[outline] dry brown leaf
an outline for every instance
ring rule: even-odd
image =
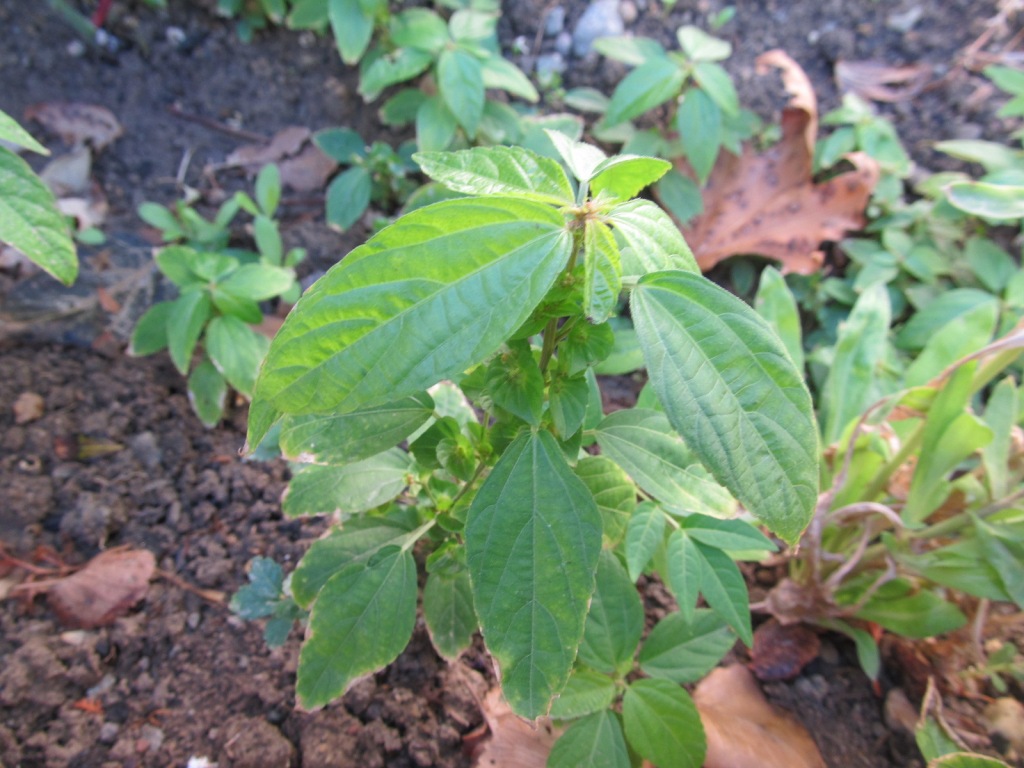
[[[758,58],[758,68],[778,67],[792,99],[781,117],[782,140],[760,155],[748,146],[740,157],[722,152],[704,191],[704,212],[681,230],[696,255],[700,269],[707,271],[722,260],[738,254],[757,254],[779,261],[784,272],[811,274],[821,268],[825,257],[819,246],[823,241],[840,239],[846,232],[864,226],[864,209],[879,177],[878,163],[861,152],[846,156],[854,169],[819,185],[812,182],[813,143],[817,128],[817,105],[807,77],[797,64],[782,51],[771,51]],[[680,161],[680,171],[687,172],[685,162]]]
[[[296,155],[285,159],[279,165],[282,185],[290,188],[297,192],[317,192],[324,189],[328,180],[338,167],[338,163],[324,153],[317,147],[310,142]]]
[[[770,619],[758,627],[754,634],[754,642],[752,650],[752,671],[761,681],[780,680],[789,680],[795,678],[805,666],[816,658],[820,651],[820,639],[817,633],[805,624],[794,624],[784,625],[775,619]]]
[[[79,194],[88,190],[91,170],[91,150],[85,146],[79,146],[68,153],[54,157],[40,172],[40,177],[47,185],[56,197],[62,197]]]
[[[825,763],[815,743],[804,727],[793,718],[767,702],[751,672],[741,665],[714,669],[697,687],[693,696],[707,736],[707,755],[703,768],[825,768]]]
[[[492,735],[477,760],[476,765],[482,768],[545,768],[550,751],[559,734],[554,729],[549,718],[539,718],[535,725],[515,715],[501,695],[500,689],[494,687],[484,698],[481,709]]]
[[[246,145],[238,148],[227,157],[225,163],[226,167],[243,167],[254,172],[264,165],[271,163],[277,163],[285,158],[297,154],[310,137],[311,133],[309,129],[301,126],[289,126],[277,132],[271,139],[269,143]]]
[[[879,102],[893,103],[908,100],[918,94],[928,84],[933,72],[930,66],[923,64],[896,67],[875,61],[838,61],[835,66],[835,78],[840,92],[852,92],[864,99]]]
[[[22,392],[15,400],[12,406],[15,423],[19,425],[28,423],[38,419],[43,415],[45,408],[45,403],[43,398],[39,394],[32,392]]]
[[[96,151],[107,146],[123,134],[123,128],[113,113],[105,107],[94,105],[70,102],[48,102],[30,106],[25,111],[26,119],[37,121],[49,131],[58,135],[68,144],[77,146],[89,142]]]
[[[48,602],[61,622],[68,626],[88,629],[105,625],[126,612],[146,595],[150,579],[154,574],[156,562],[152,553],[146,550],[115,549],[102,552],[91,560],[79,571],[54,583],[47,592]]]

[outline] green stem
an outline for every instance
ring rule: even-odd
[[[899,469],[918,449],[923,438],[925,424],[923,420],[897,452],[878,473],[863,495],[863,500],[873,500],[884,491],[893,473]]]
[[[435,518],[428,521],[410,533],[401,548],[401,552],[405,552],[412,548],[436,523],[436,518]]]
[[[486,462],[480,460],[472,477],[466,483],[457,493],[453,498],[449,509],[453,508],[458,501],[466,494],[480,476],[486,467]]]
[[[89,45],[96,45],[96,28],[89,19],[79,13],[65,0],[49,0],[49,5],[63,21],[73,28]]]
[[[542,373],[546,373],[548,365],[555,352],[559,338],[559,318],[551,318],[543,331],[543,339],[541,355],[539,362],[539,366]],[[579,254],[583,248],[583,234],[584,230],[581,225],[574,232],[573,245],[569,260],[562,274],[563,276],[571,273],[575,268]]]

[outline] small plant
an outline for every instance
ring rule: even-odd
[[[449,659],[461,654],[479,627],[500,671],[504,695],[515,712],[530,719],[547,714],[573,722],[555,747],[551,765],[576,765],[599,750],[614,765],[631,766],[631,751],[661,765],[701,763],[705,749],[700,720],[681,682],[697,679],[715,664],[738,637],[751,642],[747,592],[734,558],[759,557],[775,547],[748,520],[735,517],[737,501],[790,542],[800,535],[818,495],[817,437],[808,393],[779,339],[751,308],[701,276],[678,230],[660,207],[632,197],[667,171],[667,161],[635,156],[607,157],[595,148],[549,132],[573,179],[555,161],[514,146],[415,155],[425,174],[464,196],[409,212],[348,255],[302,297],[272,343],[250,407],[249,448],[274,440],[297,466],[283,504],[286,514],[334,513],[342,524],[312,546],[290,577],[294,601],[311,614],[298,668],[297,695],[303,707],[319,707],[343,694],[355,680],[392,662],[408,642],[416,619],[418,562],[426,566],[423,611],[434,645]],[[635,409],[604,415],[592,368],[613,351],[609,322],[625,289],[659,410]],[[659,572],[677,596],[681,610],[663,619],[639,650],[644,614],[633,582],[648,568]],[[582,449],[596,441],[600,456]],[[711,608],[695,608],[701,593]]]
[[[410,176],[419,170],[411,159],[416,147],[409,142],[404,143],[396,150],[384,142],[376,141],[369,146],[356,131],[344,128],[333,128],[318,132],[314,137],[314,142],[326,154],[343,166],[350,166],[331,181],[326,194],[326,220],[329,225],[340,230],[346,230],[360,218],[371,203],[386,211],[396,211],[417,188],[417,184]]]
[[[0,240],[16,248],[32,261],[65,285],[73,284],[78,274],[78,259],[71,231],[50,190],[16,153],[0,143]],[[45,155],[50,153],[5,112],[0,111],[0,140]]]
[[[247,43],[252,41],[254,33],[264,29],[270,24],[279,24],[283,22],[287,13],[287,0],[218,0],[216,10],[218,14],[224,17],[237,19],[236,30],[239,37],[242,41]]]
[[[154,203],[143,203],[139,212],[142,219],[161,230],[165,240],[171,244],[158,251],[155,258],[159,271],[180,289],[178,299],[155,303],[138,321],[131,340],[130,353],[141,356],[167,349],[176,368],[188,378],[188,394],[194,410],[204,424],[212,427],[222,419],[229,385],[245,396],[251,396],[258,371],[270,341],[252,327],[264,320],[260,303],[278,297],[290,302],[298,298],[299,288],[293,267],[305,257],[302,248],[284,252],[274,215],[280,198],[280,179],[276,165],[265,166],[256,178],[255,199],[240,192],[224,203],[211,222],[184,203],[177,204],[174,211]],[[242,209],[253,217],[252,228],[257,252],[229,247],[231,221]],[[197,363],[192,358],[201,341],[203,354]]]

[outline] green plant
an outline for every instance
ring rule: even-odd
[[[782,343],[751,308],[701,276],[677,229],[660,207],[632,197],[667,171],[666,161],[636,156],[607,157],[596,148],[548,133],[575,180],[557,162],[515,146],[416,155],[426,175],[466,196],[409,212],[348,255],[302,297],[273,341],[257,382],[250,412],[248,446],[263,449],[272,439],[296,466],[284,503],[286,514],[335,513],[342,524],[312,546],[290,577],[295,603],[311,614],[298,668],[297,696],[304,707],[318,707],[341,695],[358,678],[391,662],[408,642],[416,618],[418,561],[427,571],[422,608],[432,640],[446,658],[458,656],[479,626],[500,670],[504,695],[516,713],[532,718],[549,713],[573,723],[555,747],[553,765],[570,765],[599,750],[615,765],[631,765],[633,751],[661,765],[700,764],[704,749],[699,717],[680,682],[701,677],[739,637],[751,642],[747,592],[734,558],[759,557],[775,547],[745,518],[736,518],[737,501],[790,542],[803,530],[817,496],[817,438],[808,394]],[[625,289],[659,410],[635,409],[603,415],[593,367],[612,351],[611,317]],[[681,610],[663,619],[638,652],[644,614],[633,581],[653,567],[676,594]],[[711,609],[695,608],[702,593]],[[582,449],[596,441],[600,456]]]
[[[188,394],[194,410],[204,424],[213,427],[223,416],[229,385],[245,396],[252,395],[257,373],[270,341],[252,327],[264,320],[260,303],[278,297],[291,302],[298,298],[299,288],[293,267],[306,256],[301,248],[285,253],[274,216],[280,197],[281,186],[277,166],[267,165],[257,175],[254,198],[240,192],[225,202],[210,222],[185,203],[176,204],[174,211],[154,203],[144,203],[138,212],[144,221],[161,230],[167,245],[155,255],[156,266],[180,291],[177,299],[155,303],[138,321],[131,340],[130,354],[148,355],[167,348],[175,367],[188,378]],[[240,210],[252,215],[252,232],[257,252],[229,247],[230,224]],[[203,353],[197,363],[192,358],[201,341]]]
[[[244,42],[251,42],[255,32],[265,29],[270,24],[279,24],[283,22],[288,10],[288,0],[218,0],[216,10],[218,14],[227,18],[237,18],[236,29],[239,38]]]
[[[0,240],[16,248],[32,261],[66,286],[75,282],[78,271],[77,253],[67,222],[58,209],[54,195],[32,170],[29,165],[8,147],[0,145]],[[50,153],[7,114],[0,111],[0,140],[45,155]]]
[[[409,177],[419,169],[411,160],[415,147],[409,142],[404,143],[396,150],[380,140],[368,145],[356,131],[344,128],[333,128],[320,131],[314,136],[314,142],[326,154],[343,166],[350,166],[331,181],[326,194],[326,220],[329,225],[341,230],[347,229],[361,217],[371,202],[386,211],[393,211],[402,205],[417,188],[417,183]]]

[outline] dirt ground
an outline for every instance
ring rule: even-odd
[[[244,143],[239,130],[267,136],[288,125],[354,127],[366,138],[404,139],[379,127],[329,40],[280,30],[260,35],[251,46],[239,42],[231,25],[210,15],[210,3],[170,1],[168,12],[116,1],[110,27],[128,46],[113,57],[75,50],[74,35],[41,2],[1,0],[0,108],[19,119],[32,103],[67,100],[105,105],[124,123],[125,135],[96,158],[92,173],[108,199],[107,245],[83,250],[83,278],[73,290],[60,290],[46,277],[0,273],[0,540],[8,552],[30,560],[48,546],[68,563],[82,563],[102,549],[123,545],[150,550],[170,578],[158,578],[137,610],[101,630],[65,630],[41,599],[30,606],[9,598],[0,604],[0,767],[184,766],[203,757],[220,766],[469,766],[484,721],[468,678],[490,674],[479,652],[452,668],[434,654],[422,625],[399,660],[326,709],[313,714],[295,711],[293,691],[299,636],[273,652],[264,646],[260,626],[240,621],[218,603],[180,585],[231,595],[245,581],[245,565],[258,554],[290,566],[323,530],[324,522],[283,520],[279,507],[287,468],[239,459],[246,413],[240,404],[221,428],[205,431],[191,413],[182,380],[166,358],[130,359],[123,342],[141,306],[163,290],[149,265],[152,236],[134,214],[139,202],[177,200],[181,181],[209,192],[202,170]],[[744,103],[771,114],[771,96],[752,69],[756,55],[780,46],[800,62],[815,83],[823,111],[839,105],[831,71],[837,59],[876,59],[892,64],[926,63],[935,67],[935,85],[912,101],[885,107],[918,163],[936,169],[945,164],[930,149],[936,139],[1005,136],[979,78],[958,65],[996,10],[994,1],[750,0],[721,32],[737,50],[728,63]],[[885,705],[887,692],[903,684],[898,666],[887,667],[878,693],[858,670],[852,647],[839,638],[826,638],[824,653],[794,681],[766,686],[769,696],[803,720],[832,768],[921,766],[912,739]],[[340,235],[325,228],[317,199],[286,194],[282,227],[286,243],[310,248],[307,271],[325,269],[365,236],[365,227]],[[669,14],[654,0],[624,0],[628,30],[670,42],[677,25],[703,22],[725,5],[721,0],[680,0]],[[502,42],[522,37],[535,49],[519,58],[525,69],[552,41],[533,46],[551,1],[506,2]],[[571,61],[565,85],[591,84],[609,90],[625,71],[598,58]],[[42,413],[32,421],[16,425],[12,404],[26,391],[42,397]],[[96,300],[98,286],[121,288],[118,306]],[[582,0],[565,3],[569,28],[587,6]],[[612,381],[607,395],[629,399],[631,387]],[[13,585],[0,571],[0,596]],[[225,174],[221,182],[238,185],[241,176]]]

